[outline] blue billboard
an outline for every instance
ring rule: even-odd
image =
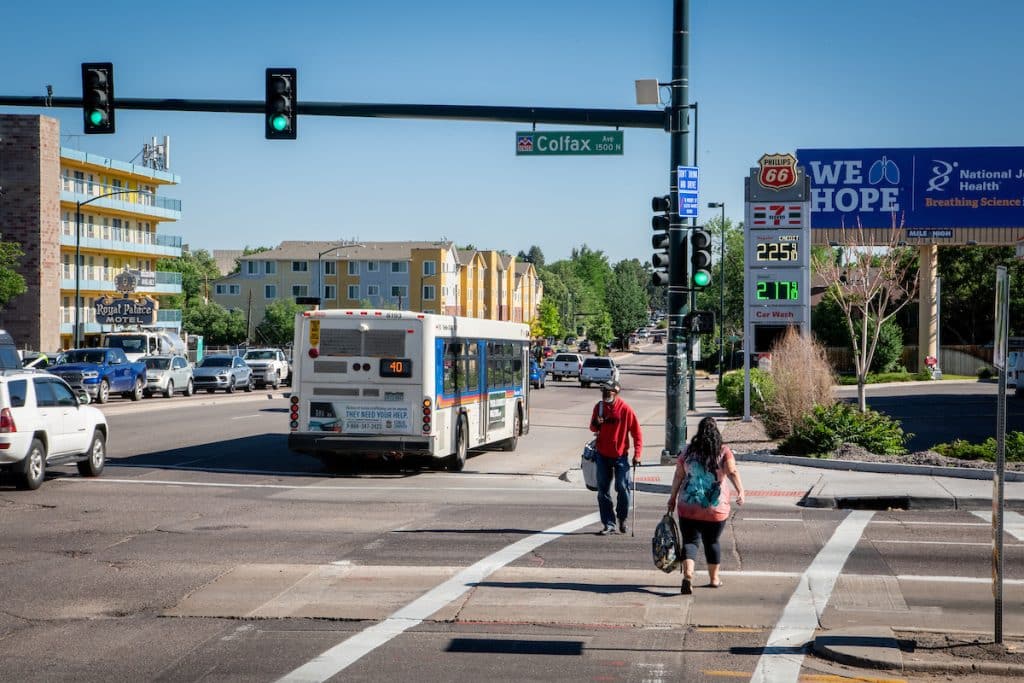
[[[1010,147],[883,149],[799,149],[796,154],[798,163],[810,177],[812,228],[891,228],[895,217],[896,225],[910,229],[961,228],[1024,228],[1024,148]]]

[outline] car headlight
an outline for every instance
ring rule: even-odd
[[[99,375],[98,371],[84,371],[82,374],[83,379],[98,379]]]

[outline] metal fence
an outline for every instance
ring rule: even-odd
[[[964,345],[942,347],[939,357],[939,366],[944,374],[976,376],[983,367],[993,371],[992,364],[993,349],[988,347]],[[852,351],[849,347],[826,347],[829,362],[836,371],[842,373],[851,373],[855,372]],[[917,345],[904,346],[901,358],[902,365],[910,372],[919,372],[918,353]]]

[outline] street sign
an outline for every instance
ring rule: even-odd
[[[677,171],[678,205],[680,218],[697,218],[699,203],[698,197],[699,183],[699,172],[697,166],[678,166]]]
[[[579,155],[622,155],[624,147],[624,131],[517,131],[516,136],[516,156]]]

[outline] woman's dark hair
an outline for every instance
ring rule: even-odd
[[[716,472],[721,462],[722,438],[714,419],[710,416],[703,418],[700,422],[696,433],[690,442],[686,457],[701,464],[707,472]]]

